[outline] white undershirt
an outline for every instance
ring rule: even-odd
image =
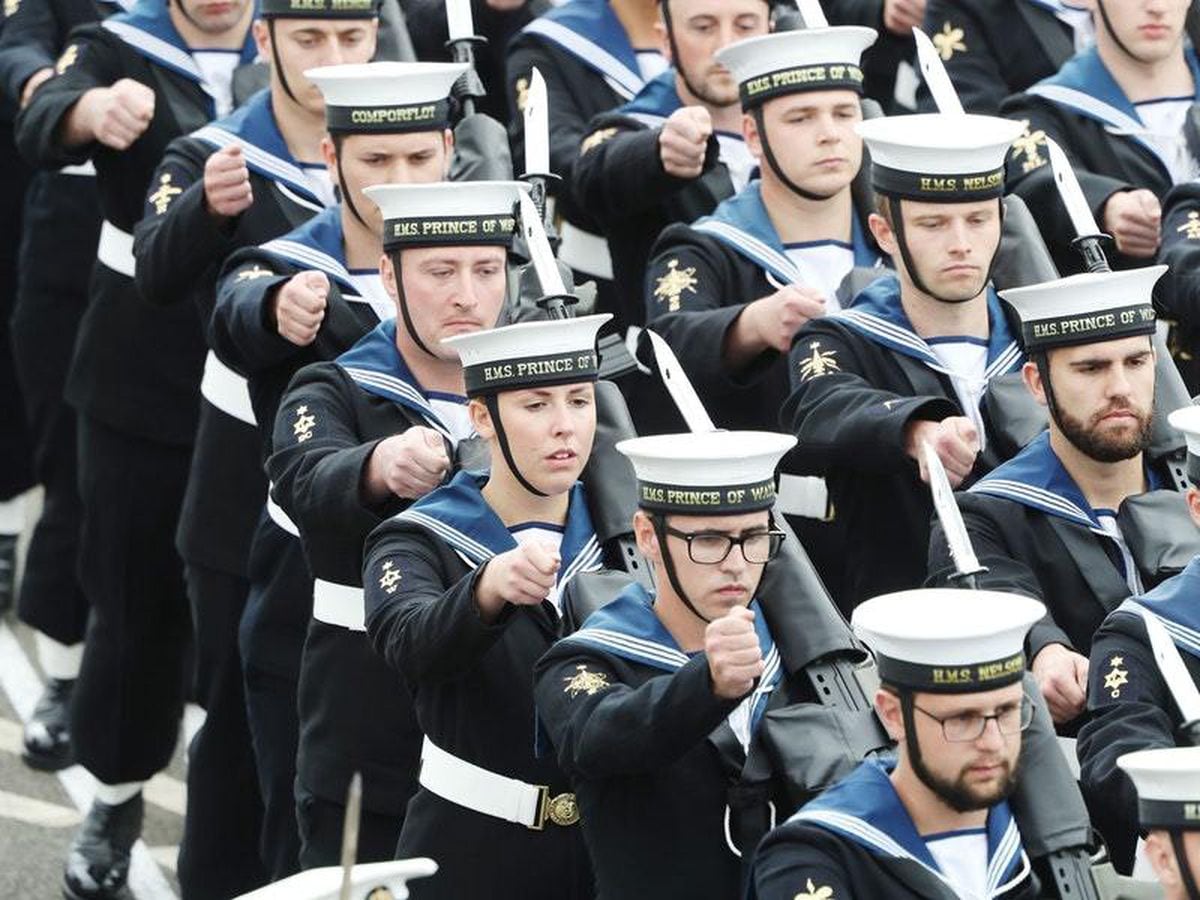
[[[325,207],[335,205],[337,201],[334,185],[327,167],[323,164],[298,163],[299,167],[305,176],[305,182],[309,189]]]
[[[1168,165],[1174,185],[1193,180],[1200,174],[1200,168],[1188,145],[1183,129],[1190,108],[1195,100],[1190,97],[1171,97],[1137,103],[1135,107],[1147,130],[1142,134],[1159,152]]]
[[[202,74],[205,82],[215,100],[217,117],[222,118],[233,110],[232,83],[234,69],[240,64],[240,50],[219,50],[201,49],[189,51]]]
[[[819,241],[800,244],[785,244],[786,254],[799,271],[799,284],[816,288],[826,299],[826,315],[837,311],[841,308],[837,298],[837,291],[844,278],[854,266],[854,255],[852,246],[841,241]]]
[[[515,525],[508,530],[518,544],[522,545],[535,542],[544,545],[551,545],[556,552],[560,552],[563,535],[563,528],[539,521]],[[554,605],[555,609],[561,612],[561,595],[560,588],[557,583],[550,593],[547,599]]]
[[[960,900],[984,900],[988,897],[987,882],[988,860],[986,831],[982,828],[959,831],[925,838],[926,845],[942,873],[950,882]]]
[[[1072,28],[1075,52],[1079,52],[1092,46],[1095,41],[1095,32],[1094,21],[1090,10],[1064,2],[1060,2],[1055,14],[1058,19]]]
[[[1118,525],[1115,512],[1107,509],[1096,509],[1095,513],[1100,526],[1116,543],[1120,551],[1125,571],[1125,579],[1130,592],[1134,595],[1141,595],[1144,591],[1138,568],[1125,539]]]
[[[468,411],[466,397],[436,392],[432,392],[426,395],[430,405],[440,420],[447,428],[455,445],[461,441],[472,437],[475,433],[471,423]]]
[[[987,346],[981,339],[961,336],[949,336],[926,339],[933,352],[949,371],[956,396],[966,416],[970,418],[979,432],[981,449],[986,445],[986,434],[980,406],[987,385],[985,373],[987,362]]]
[[[744,139],[740,135],[719,131],[716,134],[719,147],[719,157],[721,162],[725,164],[729,172],[735,193],[740,192],[747,184],[753,171],[758,164],[748,149]]]
[[[349,273],[351,282],[357,291],[359,301],[365,302],[371,307],[381,322],[396,318],[396,308],[395,303],[385,290],[381,277],[377,270],[351,270]],[[347,298],[353,302],[356,298]]]
[[[640,74],[644,81],[649,82],[668,68],[669,63],[658,49],[636,49],[636,56]]]

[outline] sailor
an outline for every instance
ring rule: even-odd
[[[654,571],[653,595],[636,581],[587,619],[581,629],[555,644],[536,666],[535,696],[540,717],[560,765],[573,784],[601,898],[742,896],[742,861],[771,825],[770,808],[788,809],[785,798],[769,793],[760,800],[762,829],[739,848],[731,797],[754,755],[766,752],[757,737],[764,712],[795,697],[756,595],[764,569],[777,552],[784,533],[773,529],[769,511],[775,500],[774,470],[796,439],[774,433],[734,431],[636,438],[616,445],[632,462],[637,476],[638,508],[633,525],[639,548]],[[688,857],[686,866],[663,867],[663,854]]]
[[[1071,56],[1090,47],[1095,40],[1091,11],[1083,0],[930,0],[926,5],[923,30],[930,36],[967,112],[996,116],[1003,100],[1056,73]],[[921,111],[936,111],[925,84],[917,91]]]
[[[257,93],[233,114],[171,142],[151,179],[144,217],[135,230],[136,279],[141,298],[156,305],[193,302],[204,324],[212,317],[218,272],[230,252],[278,237],[335,202],[332,182],[320,152],[326,122],[321,93],[302,73],[315,65],[368,62],[376,50],[377,4],[374,0],[321,3],[265,0],[252,30],[261,56],[268,61],[270,88]],[[208,714],[191,747],[188,770],[189,796],[178,873],[189,897],[226,897],[265,881],[259,855],[262,807],[249,731],[237,635],[248,592],[247,569],[251,538],[262,512],[266,486],[254,416],[245,382],[210,350],[205,360],[200,419],[176,542],[183,560],[195,631],[197,698]]]
[[[1021,373],[1029,393],[1049,411],[1049,426],[1010,460],[991,471],[958,498],[968,532],[984,572],[977,576],[980,586],[1026,594],[1044,600],[1048,614],[1029,631],[1028,648],[1031,667],[1059,730],[1084,711],[1089,655],[1094,634],[1107,612],[1131,594],[1141,594],[1165,577],[1163,543],[1200,548],[1172,472],[1170,455],[1152,452],[1155,372],[1151,338],[1156,323],[1150,294],[1164,267],[1159,266],[1114,273],[1091,273],[1001,292],[1019,316],[1022,346],[1027,359]],[[929,573],[935,583],[951,577],[953,567],[940,524],[934,527],[929,546]]]
[[[80,321],[87,304],[88,281],[101,222],[93,168],[87,164],[34,174],[26,194],[19,251],[18,276],[11,321],[13,358],[32,442],[34,475],[43,488],[42,512],[32,530],[17,600],[17,617],[34,631],[39,664],[47,684],[24,731],[22,757],[32,768],[55,771],[73,762],[69,731],[69,702],[81,661],[88,603],[73,565],[62,565],[78,556],[80,504],[76,479],[75,415],[62,396]],[[121,11],[122,5],[101,0],[47,0],[43,3],[22,3],[6,15],[0,35],[0,86],[15,106],[24,106],[37,88],[55,73],[55,64],[72,28]]]
[[[1162,240],[1156,260],[1168,267],[1156,292],[1156,298],[1164,319],[1173,320],[1174,326],[1169,340],[1174,358],[1191,395],[1200,394],[1200,288],[1193,274],[1200,265],[1200,179],[1174,187],[1164,200],[1161,232]]]
[[[77,758],[100,782],[95,801],[72,846],[63,888],[69,897],[110,897],[124,887],[130,848],[142,825],[141,784],[167,764],[176,745],[186,682],[183,651],[190,627],[181,564],[171,539],[179,516],[196,426],[204,342],[195,311],[184,304],[162,310],[149,307],[136,295],[131,231],[141,215],[150,177],[170,140],[230,111],[233,68],[256,54],[249,30],[254,5],[244,0],[215,5],[192,1],[141,0],[132,10],[75,30],[56,66],[57,75],[38,87],[18,119],[18,141],[24,155],[49,168],[93,160],[104,219],[88,303],[65,392],[79,414],[79,485],[82,504],[79,574],[91,605],[86,644],[72,703],[71,734]],[[169,202],[174,187],[163,183],[160,197]]]
[[[1033,720],[1033,701],[1023,694],[1024,640],[1029,627],[1045,612],[1041,603],[1018,595],[927,589],[884,595],[865,602],[854,611],[852,624],[859,637],[874,650],[882,683],[875,695],[876,711],[899,746],[897,755],[870,759],[770,834],[760,847],[754,864],[754,896],[762,900],[793,900],[797,898],[923,900],[1039,897],[1020,833],[1006,800],[1015,787],[1022,748],[1022,733]]]
[[[1095,0],[1088,5],[1096,22],[1096,45],[1074,56],[1056,73],[1003,103],[1000,114],[1027,122],[1026,137],[1015,143],[1009,161],[1010,186],[1037,214],[1038,224],[1060,272],[1080,272],[1080,260],[1070,245],[1076,235],[1064,205],[1059,200],[1044,141],[1047,136],[1059,142],[1070,159],[1097,223],[1115,238],[1114,269],[1144,264],[1153,259],[1160,243],[1161,200],[1172,186],[1194,179],[1200,171],[1196,149],[1200,134],[1189,111],[1200,96],[1200,67],[1194,50],[1185,43],[1184,24],[1190,0],[1164,0],[1152,4]]]
[[[1082,786],[1095,822],[1118,865],[1126,868],[1131,861],[1137,836],[1135,788],[1118,759],[1122,754],[1190,742],[1190,737],[1181,728],[1196,707],[1183,711],[1171,684],[1175,673],[1181,681],[1177,689],[1198,697],[1194,685],[1200,685],[1200,619],[1195,602],[1200,593],[1200,556],[1189,561],[1185,570],[1146,593],[1126,601],[1107,616],[1093,638],[1089,660],[1088,703],[1090,717],[1080,730],[1078,745]],[[1188,469],[1191,486],[1185,495],[1192,521],[1200,528],[1200,406],[1173,411],[1169,422],[1186,436],[1188,445]],[[1174,645],[1182,666],[1160,669],[1149,631],[1154,618]]]
[[[660,46],[673,67],[648,82],[631,101],[590,121],[572,170],[572,193],[601,226],[613,259],[615,298],[613,327],[620,334],[644,323],[643,285],[649,250],[664,227],[675,222],[687,223],[712,212],[718,203],[745,187],[756,164],[742,136],[742,115],[737,82],[727,68],[714,60],[714,53],[743,38],[767,34],[770,5],[762,0],[661,0],[661,21],[654,26]]]
[[[1020,129],[1016,123],[990,117],[924,115],[871,120],[857,126],[871,152],[877,206],[868,223],[880,246],[896,264],[896,274],[877,279],[858,295],[848,309],[809,322],[798,332],[789,357],[793,389],[781,417],[799,439],[797,464],[825,474],[833,507],[846,530],[844,606],[850,607],[878,593],[922,584],[933,505],[919,460],[922,443],[932,443],[954,486],[969,482],[1018,450],[1027,436],[1012,435],[1014,411],[997,397],[1023,362],[1021,352],[989,279],[1000,247],[1005,153]],[[1017,394],[1017,400],[1037,415],[1033,403]]]
[[[1137,789],[1137,820],[1146,834],[1146,854],[1163,889],[1165,900],[1200,900],[1200,818],[1200,747],[1150,749],[1123,755],[1117,762]]]
[[[305,868],[338,863],[344,807],[340,802],[355,771],[363,774],[362,816],[359,831],[359,860],[392,859],[409,800],[415,790],[422,741],[409,694],[394,671],[374,652],[365,633],[362,586],[363,543],[372,529],[445,481],[473,445],[460,360],[442,341],[445,337],[492,327],[503,311],[507,279],[506,256],[514,234],[519,182],[446,183],[430,185],[381,185],[365,189],[382,214],[384,256],[379,269],[390,298],[407,312],[385,320],[334,361],[308,365],[295,376],[280,405],[269,464],[274,498],[297,525],[315,583],[311,622],[301,663],[302,709],[300,792],[315,799],[299,806]]]
[[[363,195],[363,187],[381,183],[439,181],[447,175],[453,141],[449,128],[449,91],[466,67],[459,64],[383,62],[312,69],[303,76],[323,93],[328,134],[321,151],[332,180],[340,189],[341,201],[281,237],[232,253],[220,277],[210,333],[213,349],[227,364],[248,377],[250,398],[266,458],[279,402],[293,374],[307,363],[336,358],[383,320],[395,315],[396,308],[379,278],[381,220],[377,208]],[[276,879],[297,869],[301,844],[295,807],[317,802],[310,793],[297,794],[297,689],[304,638],[311,618],[312,581],[294,523],[268,498],[268,515],[261,517],[252,542],[249,572],[251,587],[239,631],[250,727],[265,810],[263,844],[270,871]],[[324,798],[340,805],[345,798],[343,785]],[[301,702],[320,700],[319,684]],[[317,787],[320,782],[302,775],[299,782]],[[308,758],[299,759],[302,774]]]
[[[534,665],[559,636],[561,591],[577,574],[599,568],[601,554],[579,477],[589,457],[596,425],[593,383],[597,376],[596,336],[607,315],[527,323],[446,338],[462,362],[471,424],[488,445],[491,474],[464,471],[378,527],[366,542],[363,573],[367,631],[375,648],[406,679],[425,739],[421,754],[420,787],[409,805],[396,854],[401,857],[427,855],[439,860],[439,876],[413,888],[417,899],[480,896],[526,900],[563,900],[592,897],[593,881],[578,823],[579,812],[565,775],[552,759],[535,756]]]

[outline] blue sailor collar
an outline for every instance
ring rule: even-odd
[[[335,361],[357,385],[367,392],[393,402],[415,412],[431,427],[453,442],[454,438],[449,429],[436,413],[416,378],[408,367],[396,345],[396,326],[394,318],[382,322],[364,336],[351,348],[337,357]]]
[[[341,290],[354,296],[359,294],[346,267],[340,204],[326,209],[286,235],[260,245],[260,249],[269,252],[303,268],[320,270],[338,283]]]
[[[627,100],[633,98],[645,84],[639,68],[636,51],[623,27],[607,0],[572,0],[535,19],[525,27],[524,32],[538,35],[552,42],[603,76],[612,88]]]
[[[192,52],[171,21],[167,0],[140,0],[129,11],[117,13],[102,21],[101,25],[118,36],[141,55],[197,83],[209,94],[209,104],[215,110],[214,96],[193,56]],[[240,63],[245,64],[255,61],[257,50],[250,30],[248,27],[245,40],[240,50]]]
[[[1131,138],[1153,155],[1167,173],[1172,170],[1157,148],[1144,137],[1146,127],[1135,107],[1117,83],[1102,61],[1096,48],[1092,47],[1077,54],[1065,63],[1057,73],[1028,88],[1027,92],[1073,110],[1104,125],[1107,132]],[[1188,45],[1184,51],[1188,66],[1192,73],[1195,92],[1200,100],[1200,62],[1194,49]]]
[[[290,152],[274,117],[269,88],[254,95],[242,106],[228,116],[195,130],[191,136],[219,149],[233,145],[241,148],[248,168],[265,178],[274,182],[294,201],[305,207],[319,212],[325,207],[320,198],[313,193],[304,173]]]
[[[889,274],[874,281],[854,298],[849,307],[831,315],[874,342],[920,361],[937,372],[952,375],[926,341],[915,332],[900,300],[900,285],[897,276]],[[1019,367],[1024,361],[1024,356],[1010,329],[996,292],[989,284],[986,293],[989,329],[985,378],[989,380]]]
[[[1179,574],[1162,582],[1156,587],[1143,595],[1128,599],[1118,608],[1118,612],[1138,614],[1136,606],[1154,615],[1164,626],[1179,649],[1200,659],[1200,610],[1195,601],[1200,591],[1200,555],[1191,561]]]
[[[741,192],[721,202],[710,216],[702,217],[692,227],[719,240],[734,250],[757,264],[784,284],[795,284],[801,281],[799,272],[787,253],[767,212],[761,196],[761,181],[756,179],[750,182]],[[852,219],[852,241],[855,267],[878,267],[884,265],[884,258],[868,239],[855,209]]]
[[[614,110],[614,114],[627,116],[635,119],[650,127],[657,127],[684,105],[678,93],[675,70],[672,66],[647,83],[631,101]]]
[[[803,821],[836,834],[861,846],[874,856],[906,859],[920,864],[953,890],[952,886],[941,871],[888,778],[897,763],[894,755],[862,762],[852,773],[806,805],[792,817],[791,821]],[[996,896],[1009,888],[1012,881],[1023,877],[1029,865],[1024,853],[1018,828],[1006,801],[1002,801],[989,809],[986,824],[988,855],[988,897]]]
[[[465,563],[473,569],[494,556],[515,548],[518,543],[483,497],[481,490],[487,479],[484,474],[459,471],[449,483],[434,490],[395,517],[420,526],[451,546]],[[570,493],[567,519],[559,551],[561,563],[557,582],[560,589],[579,572],[597,570],[601,565],[601,549],[593,527],[582,485],[576,482]]]

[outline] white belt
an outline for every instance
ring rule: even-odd
[[[426,789],[448,801],[480,813],[522,825],[533,830],[542,830],[547,820],[561,826],[575,825],[580,818],[574,795],[566,792],[551,798],[547,786],[533,785],[489,771],[450,754],[425,737],[423,743],[419,782]]]
[[[200,390],[203,397],[221,411],[250,425],[257,425],[252,407],[246,379],[228,367],[210,350],[206,356]]]
[[[299,529],[286,513],[272,498],[270,492],[270,488],[274,488],[271,484],[266,499],[266,506],[269,517],[284,531],[298,538],[300,536]]]
[[[363,588],[335,583],[318,578],[314,580],[313,601],[313,618],[330,625],[340,626],[353,631],[365,632],[365,604]]]
[[[133,239],[132,235],[119,229],[106,219],[102,224],[97,249],[97,257],[99,261],[112,270],[131,278],[135,275],[136,264],[133,252]]]
[[[613,268],[608,243],[605,238],[580,229],[564,219],[561,226],[561,240],[558,257],[571,268],[582,273],[607,280],[613,280]]]
[[[96,171],[91,159],[81,164],[65,166],[58,170],[58,174],[77,176],[92,177],[96,177]]]
[[[785,514],[823,520],[828,519],[828,491],[824,479],[818,477],[781,474],[777,494],[778,507]]]

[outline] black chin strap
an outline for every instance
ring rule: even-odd
[[[961,300],[944,297],[935,293],[925,285],[907,245],[901,198],[892,195],[886,195],[892,223],[892,229],[896,237],[901,256],[913,285],[921,292],[941,302],[952,304],[967,302],[975,297],[966,298]],[[984,283],[984,290],[991,280],[993,271],[999,254],[1001,241],[998,241],[989,263]],[[1003,228],[1004,212],[1003,199],[999,197],[1001,224]]]
[[[299,106],[299,101],[291,89],[285,73],[279,53],[275,29],[275,20],[273,16],[266,20],[270,39],[273,65],[281,86],[288,97]]]
[[[1179,830],[1171,830],[1169,834],[1176,861],[1188,900],[1200,900],[1200,890],[1193,876],[1190,863],[1183,839],[1183,832]]]
[[[419,349],[429,356],[438,359],[421,338],[412,319],[407,300],[402,274],[400,252],[394,252],[389,255],[392,262],[400,314],[406,330],[413,341]]]
[[[666,522],[666,516],[651,515],[650,519],[654,528],[659,544],[663,565],[670,583],[675,593],[691,613],[705,623],[710,623],[712,620],[702,615],[689,598],[679,582],[667,541]]]
[[[1120,39],[1112,25],[1104,4],[1104,0],[1096,0],[1097,6],[1099,8],[1103,25],[1110,37],[1119,49],[1125,54],[1132,59],[1139,62],[1143,61],[1129,50],[1129,49]]]
[[[338,182],[338,186],[340,190],[342,202],[350,211],[353,216],[366,228],[370,231],[372,228],[358,211],[351,194],[346,185],[342,168],[341,153],[341,147],[335,147],[335,153]],[[401,296],[403,296],[403,292],[401,287]]]
[[[534,496],[545,497],[550,496],[535,487],[524,477],[513,458],[501,417],[498,402],[498,394],[489,394],[483,399],[491,417],[504,459],[510,471],[522,487]]]
[[[1052,385],[1049,368],[1047,351],[1042,350],[1035,353],[1033,360],[1038,370],[1041,379],[1049,413],[1056,425],[1062,430],[1060,411]]]
[[[914,700],[912,691],[907,689],[899,689],[897,693],[901,705],[902,717],[905,729],[905,743],[907,752],[910,758],[910,763],[915,771],[921,759],[920,749],[916,737],[914,709]]]
[[[766,161],[771,170],[780,181],[792,192],[806,199],[814,201],[823,201],[831,199],[836,194],[821,195],[807,190],[798,185],[787,176],[777,161],[768,136],[765,121],[763,106],[755,107],[753,114]]]

